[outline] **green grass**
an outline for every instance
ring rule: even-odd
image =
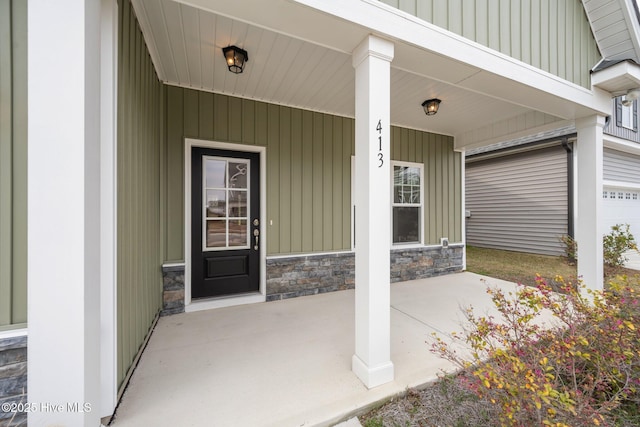
[[[468,246],[467,251],[467,270],[476,273],[505,280],[528,285],[535,285],[535,275],[539,273],[542,277],[551,279],[560,274],[567,280],[574,280],[577,276],[576,266],[568,264],[565,259],[557,256],[550,256],[475,247]]]
[[[538,274],[546,279],[551,280],[557,275],[561,276],[567,281],[575,282],[577,277],[576,265],[568,263],[565,257],[542,255],[468,246],[467,251],[467,271],[527,285],[535,285],[535,275]],[[623,268],[614,268],[605,267],[605,284],[617,275],[626,275],[632,277],[640,273],[639,271]]]

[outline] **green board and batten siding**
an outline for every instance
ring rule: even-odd
[[[451,243],[462,242],[461,226],[462,222],[462,183],[461,154],[453,151],[453,137],[402,128],[392,127],[391,134],[392,160],[420,163],[424,164],[424,244],[440,244],[441,237],[447,237]]]
[[[0,330],[25,327],[27,320],[27,120],[27,2],[20,0],[0,0]]]
[[[590,89],[590,70],[601,58],[582,4],[580,0],[417,0],[379,0],[382,2],[471,40],[574,83]]]
[[[268,254],[323,252],[350,248],[350,160],[353,150],[354,127],[350,119],[221,95],[169,86],[167,90],[167,208],[166,259],[179,260],[184,258],[184,137],[267,147],[267,218]]]
[[[167,162],[165,260],[182,260],[184,256],[184,137],[267,147],[267,253],[271,255],[351,250],[351,157],[354,153],[354,119],[175,87],[167,87]],[[391,140],[394,160],[425,163],[425,244],[440,244],[440,237],[447,237],[453,242],[461,242],[461,183],[460,154],[453,152],[453,138],[393,127]]]
[[[154,318],[161,308],[162,293],[161,272],[162,257],[161,242],[161,159],[164,87],[159,81],[129,0],[124,0],[119,3],[119,44],[118,71],[117,188],[117,339],[118,355],[117,360],[118,382],[122,382],[147,334]]]

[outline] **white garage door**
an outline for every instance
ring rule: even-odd
[[[621,224],[629,224],[631,232],[638,242],[640,239],[640,190],[608,187],[605,187],[603,191],[603,210],[604,232],[609,234],[612,225]]]

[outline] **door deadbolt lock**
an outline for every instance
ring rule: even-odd
[[[258,225],[259,227],[259,221],[257,218],[253,220],[253,225],[257,227]]]

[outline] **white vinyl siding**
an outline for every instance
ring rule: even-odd
[[[467,159],[466,172],[466,209],[471,215],[467,220],[467,245],[474,246],[553,255],[559,255],[563,253],[558,237],[568,232],[568,189],[567,152],[559,145],[557,146],[483,160]]]
[[[604,180],[640,184],[640,156],[605,148],[604,152],[603,169],[603,176]]]

